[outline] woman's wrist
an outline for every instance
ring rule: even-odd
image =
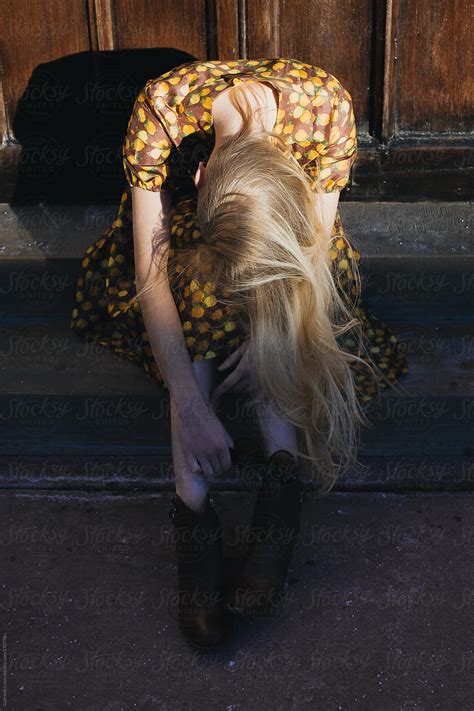
[[[195,424],[197,420],[202,420],[203,416],[210,416],[215,414],[206,395],[201,395],[178,398],[178,400],[171,399],[171,404],[170,404],[172,416],[177,417],[183,426]]]
[[[208,395],[204,394],[200,391],[195,392],[197,393],[170,393],[170,401],[173,407],[174,407],[179,411],[188,411],[196,407],[202,407],[203,405],[210,406],[210,399]]]

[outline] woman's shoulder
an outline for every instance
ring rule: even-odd
[[[294,78],[296,83],[303,85],[310,93],[324,91],[330,94],[336,94],[343,93],[347,91],[338,78],[326,69],[319,66],[294,59],[280,59],[275,66],[279,68],[281,64],[287,77]]]

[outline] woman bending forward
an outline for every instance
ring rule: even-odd
[[[336,78],[316,66],[290,59],[274,58],[254,60],[188,62],[148,81],[136,99],[123,146],[123,162],[127,183],[115,222],[85,253],[70,327],[142,365],[155,382],[170,391],[173,464],[176,492],[170,512],[176,544],[179,589],[178,620],[189,642],[211,648],[225,639],[229,612],[269,614],[281,605],[289,564],[300,527],[303,470],[327,492],[355,460],[360,425],[367,421],[362,407],[382,388],[395,383],[400,375],[408,372],[405,353],[397,338],[362,301],[359,273],[360,254],[347,241],[337,208],[340,191],[347,183],[356,148],[356,133],[351,96]],[[209,482],[231,468],[234,443],[215,412],[223,393],[245,394],[256,406],[266,463],[258,475],[258,491],[245,558],[235,581],[223,580],[221,523],[209,490]],[[216,388],[216,366],[227,376]],[[200,541],[194,550],[188,541]]]

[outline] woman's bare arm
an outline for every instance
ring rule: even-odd
[[[181,323],[171,291],[166,268],[170,243],[169,222],[171,206],[171,193],[164,191],[153,192],[135,186],[131,190],[132,195],[133,227],[136,287],[138,292],[147,282],[153,283],[153,288],[138,299],[153,353],[160,371],[169,390],[171,398],[176,402],[186,402],[199,401],[203,396],[196,380],[185,341]]]
[[[232,439],[212,409],[208,396],[201,391],[195,375],[185,342],[181,323],[168,280],[167,265],[170,241],[169,222],[172,195],[163,191],[156,192],[134,187],[132,191],[132,200],[136,285],[138,291],[151,279],[154,285],[149,292],[138,298],[153,353],[170,394],[170,400],[173,416],[172,421],[177,428],[179,438],[190,473],[198,470],[208,478],[219,472],[228,470],[232,464],[229,448],[235,446]],[[156,235],[160,247],[156,251]]]
[[[331,237],[339,201],[340,193],[337,191],[326,193],[315,193],[316,209],[324,234],[327,239]]]

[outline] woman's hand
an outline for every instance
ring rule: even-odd
[[[232,467],[232,461],[229,449],[234,447],[234,442],[204,397],[190,399],[185,402],[176,402],[171,397],[171,415],[173,419],[173,425],[177,426],[180,440],[188,471],[193,474],[202,474],[205,478],[209,479],[228,470]]]
[[[245,341],[218,366],[218,370],[224,370],[235,364],[235,368],[232,371],[214,390],[211,395],[211,403],[213,407],[217,404],[218,399],[226,392],[241,393],[249,393],[254,394],[258,388],[256,372],[250,350],[248,341]]]

